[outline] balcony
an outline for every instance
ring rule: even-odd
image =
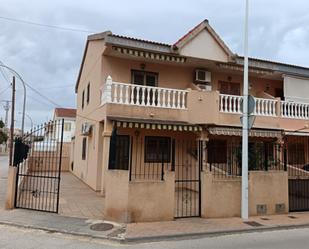
[[[270,99],[256,98],[255,96],[255,109],[253,114],[257,116],[273,117],[277,117],[297,119],[305,119],[309,120],[309,104],[293,102],[281,101],[277,99]],[[220,94],[220,112],[234,114],[241,114],[241,108],[243,97],[239,96]]]
[[[117,82],[113,82],[111,77],[109,77],[106,82],[105,87],[103,90],[101,102],[103,104],[108,103],[128,105],[148,107],[166,108],[177,109],[187,109],[187,96],[188,92],[187,90],[183,90],[168,88],[163,88],[122,83]]]
[[[183,122],[195,124],[203,124],[227,126],[241,126],[240,119],[242,112],[242,107],[243,97],[239,96],[222,94],[216,91],[208,91],[186,90],[168,88],[145,86],[116,82],[109,76],[102,90],[101,99],[101,104],[105,109],[106,116],[115,117],[155,120],[160,120],[176,122]],[[309,119],[309,104],[283,101],[275,98],[270,99],[254,97],[255,108],[253,113],[256,117],[254,128],[282,129],[287,130],[296,130],[303,127]]]

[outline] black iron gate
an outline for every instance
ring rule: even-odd
[[[172,164],[175,171],[175,218],[194,217],[199,217],[201,214],[201,189],[200,172],[202,168],[202,141],[197,142],[194,140],[174,140],[172,143]]]
[[[63,120],[55,120],[39,126],[23,136],[23,137],[15,141],[14,154],[14,164],[17,168],[16,188],[15,199],[15,207],[18,208],[49,212],[58,213],[59,201],[60,178],[62,157],[63,134],[64,122]]]
[[[288,173],[289,181],[289,209],[291,212],[296,211],[309,211],[309,137],[299,136],[288,136],[286,139],[286,161]]]

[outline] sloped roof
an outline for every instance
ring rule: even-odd
[[[56,117],[71,118],[75,118],[76,116],[76,109],[70,108],[55,108],[55,109],[54,113]]]
[[[178,49],[183,47],[184,46],[193,39],[201,32],[205,29],[206,29],[215,40],[226,53],[227,55],[231,57],[235,56],[235,55],[229,48],[215,31],[209,24],[208,20],[206,19],[200,23],[188,32],[175,43],[173,45],[174,49]]]

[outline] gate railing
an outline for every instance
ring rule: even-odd
[[[59,205],[59,197],[60,179],[62,152],[63,134],[63,120],[55,120],[41,125],[27,133],[21,138],[15,141],[14,158],[14,164],[17,168],[15,200],[15,207],[20,208],[57,213]]]

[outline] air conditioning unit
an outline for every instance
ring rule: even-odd
[[[196,84],[196,85],[200,90],[205,91],[212,91],[212,86],[208,84]]]
[[[81,129],[81,131],[82,135],[89,136],[91,133],[92,129],[92,125],[88,123],[83,123]]]
[[[196,69],[195,72],[195,82],[200,83],[211,83],[211,72],[204,70],[200,69]]]

